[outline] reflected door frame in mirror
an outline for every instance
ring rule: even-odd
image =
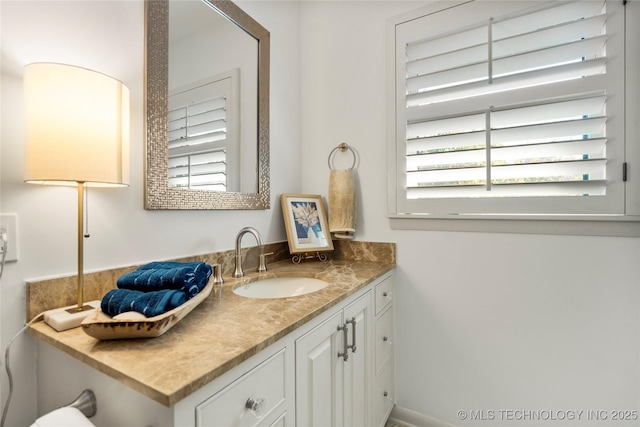
[[[145,182],[144,207],[151,210],[168,209],[182,210],[191,209],[268,209],[270,205],[269,121],[270,33],[250,16],[231,1],[227,0],[202,0],[256,39],[258,43],[258,107],[257,164],[258,180],[256,193],[230,193],[188,189],[169,188],[168,171],[168,85],[169,5],[168,0],[145,0],[145,32],[146,36],[145,55],[145,119],[146,123]]]

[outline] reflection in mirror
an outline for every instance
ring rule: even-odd
[[[146,0],[147,33],[147,92],[146,96],[147,132],[145,209],[265,209],[269,207],[269,126],[268,113],[269,53],[269,33],[229,0]]]
[[[169,1],[169,69],[168,74],[169,106],[169,187],[252,193],[257,192],[257,105],[258,41],[239,27],[215,11],[201,0],[173,1]]]

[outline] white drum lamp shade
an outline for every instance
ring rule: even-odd
[[[84,183],[90,186],[120,186],[129,184],[129,147],[130,131],[129,90],[124,84],[103,74],[82,68],[67,65],[50,63],[34,63],[26,66],[24,70],[24,94],[26,110],[25,159],[25,182],[59,185],[74,185]]]

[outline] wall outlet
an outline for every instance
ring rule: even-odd
[[[17,228],[17,214],[0,214],[0,229],[6,233],[7,241],[7,252],[5,258],[5,262],[18,261]],[[0,257],[4,248],[4,245],[0,234]]]

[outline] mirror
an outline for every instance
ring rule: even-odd
[[[270,204],[269,181],[269,32],[229,0],[146,0],[146,94],[145,209],[268,209]],[[235,58],[223,58],[220,48]],[[233,32],[233,41],[227,31]]]

